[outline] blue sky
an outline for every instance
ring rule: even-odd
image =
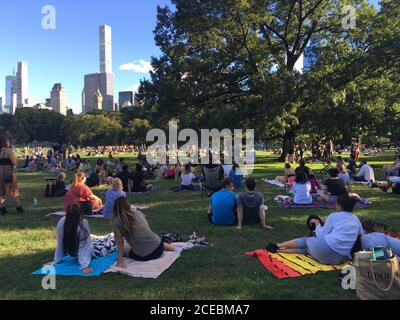
[[[169,0],[32,0],[0,0],[0,96],[4,96],[5,76],[11,74],[18,61],[25,60],[29,62],[29,92],[31,99],[30,103],[44,102],[49,95],[53,84],[61,81],[67,90],[68,105],[72,107],[76,113],[81,112],[81,96],[84,74],[99,72],[98,26],[102,24],[108,24],[112,26],[113,32],[113,70],[116,76],[116,92],[136,87],[142,79],[148,77],[148,66],[151,56],[157,56],[161,53],[154,43],[153,31],[156,23],[156,6],[170,4]],[[43,30],[42,25],[42,8],[46,5],[53,5],[56,10],[56,30]],[[127,70],[120,70],[121,65],[125,65]],[[370,0],[376,4],[379,0]]]

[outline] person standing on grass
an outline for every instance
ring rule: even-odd
[[[151,230],[145,215],[140,210],[132,210],[131,206],[125,197],[117,198],[114,203],[112,221],[118,250],[118,256],[117,267],[122,268],[127,268],[123,258],[126,257],[138,261],[148,261],[157,259],[161,257],[165,251],[177,251],[181,250],[172,244],[163,243],[160,237]]]
[[[211,196],[210,204],[208,212],[208,215],[210,222],[216,225],[236,225],[237,221],[237,199],[236,195],[233,191],[234,187],[232,179],[227,178],[222,181],[222,189]]]
[[[266,225],[266,214],[268,207],[264,205],[264,198],[262,194],[263,193],[255,192],[256,184],[255,180],[250,178],[245,181],[245,192],[240,193],[238,197],[237,217],[238,219],[237,229],[242,229],[243,224],[247,225],[259,223],[266,229],[273,230],[273,227]]]
[[[18,164],[18,161],[11,147],[10,142],[8,138],[2,137],[0,140],[0,206],[0,215],[4,215],[7,214],[6,203],[6,198],[8,197],[12,199],[16,207],[16,209],[19,213],[23,213],[24,210],[20,203],[19,198],[20,195],[15,169]]]

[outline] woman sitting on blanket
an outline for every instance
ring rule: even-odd
[[[293,203],[296,204],[305,205],[313,203],[313,199],[311,193],[311,188],[312,188],[311,184],[308,180],[306,173],[303,171],[298,171],[296,175],[296,180],[293,185],[293,194],[294,192]]]
[[[295,178],[295,172],[291,167],[290,163],[286,163],[285,166],[284,172],[284,176],[278,176],[274,179],[276,180],[283,183],[288,183],[292,184],[294,182]]]
[[[95,195],[93,193],[89,187],[85,184],[86,178],[85,174],[81,172],[78,172],[74,174],[72,181],[72,185],[65,195],[64,202],[64,211],[67,211],[69,205],[76,203],[86,203],[90,204],[92,210],[95,211],[101,209],[103,204],[101,199]]]
[[[118,258],[117,267],[125,268],[124,256],[137,261],[147,261],[157,259],[161,257],[165,251],[179,251],[179,248],[172,244],[163,243],[160,237],[151,230],[144,214],[138,210],[132,210],[130,205],[125,197],[121,197],[116,200],[114,204],[112,221],[118,248]]]
[[[354,193],[349,193],[346,187],[344,180],[339,178],[339,170],[336,168],[332,168],[328,170],[328,177],[323,184],[324,186],[324,192],[319,199],[327,203],[334,204],[336,203],[338,197],[342,195],[349,195],[354,198],[360,201],[360,197]]]
[[[91,235],[88,222],[87,220],[83,219],[83,211],[80,204],[71,204],[68,208],[66,216],[59,221],[57,225],[57,246],[55,252],[54,263],[57,264],[61,262],[64,256],[68,255],[72,257],[77,257],[82,272],[86,274],[92,274],[94,270],[90,268],[91,259],[98,258],[109,255],[116,250],[116,243],[113,234],[101,237]]]
[[[126,193],[123,190],[123,184],[120,178],[114,178],[112,182],[112,186],[106,193],[106,199],[103,211],[103,216],[108,218],[112,216],[114,203],[115,203],[115,200],[121,197],[126,197]]]
[[[353,249],[360,240],[362,235],[364,234],[361,222],[353,213],[357,199],[348,195],[342,195],[337,198],[337,209],[340,211],[329,215],[323,227],[319,219],[311,219],[310,224],[315,226],[315,237],[306,237],[276,244],[272,243],[267,246],[267,250],[272,253],[291,253],[308,254],[313,258],[323,264],[332,265],[337,265],[345,261],[349,261],[352,259]]]

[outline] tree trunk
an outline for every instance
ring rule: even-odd
[[[279,161],[284,162],[288,161],[288,158],[289,154],[294,154],[295,148],[295,141],[296,133],[294,128],[289,128],[291,129],[288,129],[283,137],[282,148],[282,153],[279,159]]]

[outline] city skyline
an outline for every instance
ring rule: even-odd
[[[113,28],[113,50],[112,55],[114,62],[111,67],[115,75],[115,98],[121,91],[136,91],[141,79],[149,78],[151,56],[157,56],[161,53],[155,44],[153,31],[156,26],[157,5],[171,5],[170,0],[150,0],[142,1],[120,0],[111,3],[92,0],[74,3],[61,0],[53,0],[51,4],[56,8],[56,30],[43,30],[41,23],[44,16],[41,11],[45,3],[41,0],[34,0],[27,2],[20,0],[10,2],[0,4],[0,10],[7,13],[0,21],[0,31],[3,46],[11,49],[0,52],[0,95],[5,101],[5,77],[12,74],[13,66],[19,61],[27,61],[29,65],[29,104],[42,103],[48,96],[49,89],[56,83],[62,83],[68,92],[68,105],[76,113],[82,112],[82,89],[84,85],[84,75],[98,70],[98,53],[99,47],[98,26],[106,24]],[[378,5],[378,0],[370,0],[374,5]],[[21,5],[25,6],[24,11],[20,10]]]
[[[84,84],[84,75],[98,71],[99,32],[98,27],[105,24],[110,25],[113,29],[113,63],[112,68],[116,78],[115,89],[115,97],[121,91],[136,90],[142,78],[149,78],[151,56],[157,56],[161,53],[154,43],[154,36],[153,31],[156,25],[157,5],[170,5],[170,0],[157,0],[137,1],[121,0],[111,3],[91,0],[73,3],[60,0],[52,0],[51,4],[56,8],[56,30],[43,30],[41,24],[44,16],[41,12],[43,6],[48,3],[38,0],[27,1],[17,0],[12,2],[0,3],[0,10],[8,13],[0,22],[0,33],[2,37],[2,45],[12,49],[0,52],[0,96],[5,97],[5,77],[13,73],[13,68],[19,60],[29,61],[29,79],[30,105],[44,102],[49,95],[49,91],[55,83],[62,83],[68,93],[68,105],[76,113],[82,112],[81,103]],[[19,9],[24,6],[23,12]]]

